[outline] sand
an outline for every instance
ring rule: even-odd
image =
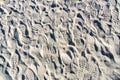
[[[0,0],[0,80],[120,80],[120,0]]]

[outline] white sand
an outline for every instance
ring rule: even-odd
[[[0,80],[120,80],[120,0],[0,0]]]

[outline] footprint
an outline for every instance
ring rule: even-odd
[[[83,10],[85,10],[87,6],[85,2],[79,2],[77,5],[77,7],[78,11]]]
[[[44,46],[44,45],[48,44],[48,40],[47,36],[43,35],[45,34],[40,34],[38,37],[38,41],[37,41],[40,45]]]
[[[71,63],[72,59],[69,57],[71,56],[69,56],[64,52],[62,53],[61,54],[62,60],[64,64],[69,65]]]
[[[14,54],[11,58],[11,72],[14,76],[15,77],[17,69],[18,64],[18,60],[19,58],[17,54]]]
[[[71,70],[70,73],[75,74],[77,74],[79,69],[79,67],[73,63],[71,63],[70,66]]]
[[[86,59],[85,58],[81,58],[80,60],[79,58],[79,69],[78,74],[82,75],[83,74],[85,70],[84,70],[87,63]]]
[[[83,80],[93,80],[92,77],[92,75],[88,73],[87,73],[85,74],[84,75]]]
[[[51,45],[47,45],[48,49],[51,55],[52,54],[56,54],[57,50],[57,46],[56,48],[55,46],[50,44]]]
[[[90,62],[86,64],[85,68],[86,72],[90,73],[92,77],[92,80],[99,80],[99,77],[100,73],[98,67],[95,63],[91,62]]]
[[[76,47],[80,54],[86,47],[86,43],[84,39],[80,38],[74,40],[75,42]]]
[[[27,69],[25,73],[28,80],[35,80],[33,71],[31,69]]]

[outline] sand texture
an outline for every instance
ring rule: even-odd
[[[0,80],[120,80],[120,0],[0,0]]]

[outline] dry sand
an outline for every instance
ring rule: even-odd
[[[120,80],[120,0],[0,0],[0,80]]]

